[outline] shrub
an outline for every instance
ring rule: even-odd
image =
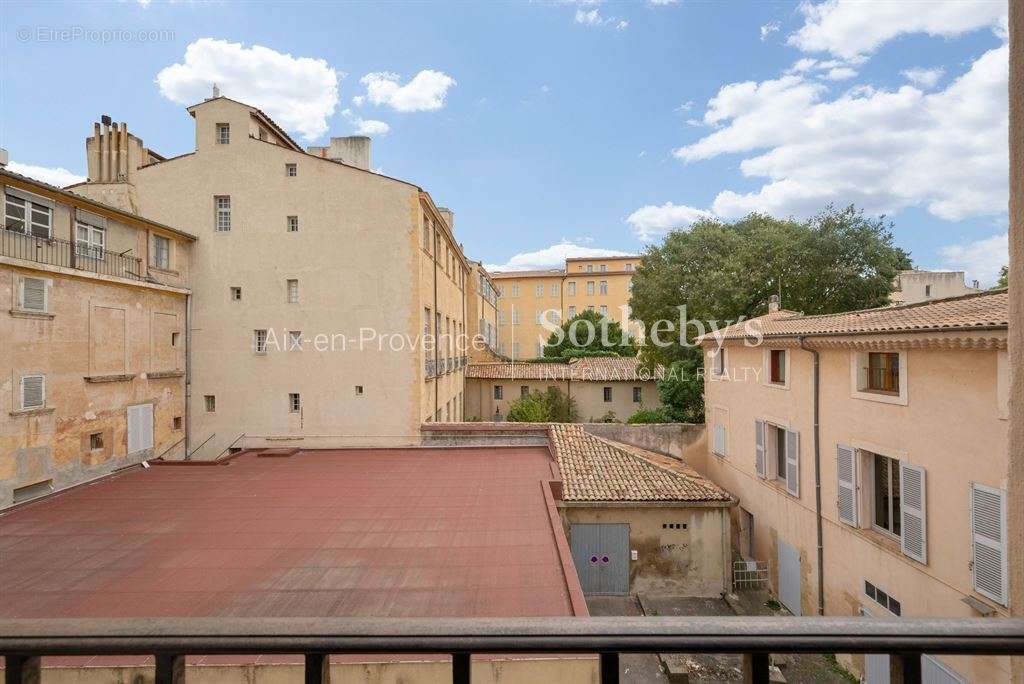
[[[645,424],[666,423],[673,422],[666,412],[662,409],[644,409],[642,408],[628,418],[627,423],[632,424]]]
[[[552,387],[545,392],[535,391],[512,402],[508,412],[507,420],[511,422],[576,422],[578,418],[575,401],[563,394],[559,389]]]

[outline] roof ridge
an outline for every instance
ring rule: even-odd
[[[888,312],[892,311],[896,312],[956,301],[996,295],[1008,292],[1008,287],[994,290],[987,290],[916,302],[851,310],[843,312],[825,314],[801,315],[795,319],[785,319],[789,320],[802,320],[819,319],[834,316],[844,316],[864,314],[882,311]]]

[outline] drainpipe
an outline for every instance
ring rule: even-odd
[[[189,460],[191,437],[191,412],[190,408],[192,387],[191,378],[192,331],[191,327],[192,323],[192,296],[191,291],[186,297],[185,324],[185,395],[184,399],[185,447],[185,460]]]
[[[818,615],[823,616],[825,604],[823,554],[823,525],[821,495],[820,427],[820,357],[818,351],[805,346],[805,337],[798,337],[801,350],[810,352],[813,356],[813,434],[814,456],[815,492],[816,534],[817,540],[817,553]]]

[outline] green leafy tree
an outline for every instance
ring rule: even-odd
[[[655,409],[640,409],[627,419],[627,423],[632,424],[647,424],[666,423],[673,422],[665,410],[661,408]]]
[[[552,333],[543,349],[543,358],[550,360],[561,360],[586,356],[636,356],[636,348],[619,323],[605,317],[595,311],[585,310],[566,321],[560,326],[560,330]]]
[[[996,283],[992,289],[1002,289],[1008,287],[1008,279],[1009,275],[1008,266],[1004,265],[1000,270],[1000,274]]]
[[[824,314],[886,305],[898,272],[912,267],[908,253],[893,244],[892,224],[883,217],[868,217],[851,206],[844,209],[830,208],[807,220],[779,219],[756,213],[730,224],[709,218],[697,222],[687,231],[672,231],[662,244],[648,248],[633,278],[632,315],[647,325],[649,339],[641,355],[647,365],[659,364],[676,371],[658,384],[663,401],[675,420],[703,421],[703,381],[698,372],[703,362],[701,352],[680,343],[681,337],[691,344],[702,329],[685,321],[700,321],[707,330],[766,313],[769,296],[780,293],[784,308],[810,314]],[[662,341],[674,340],[666,346],[653,346],[650,337],[655,321],[667,321],[659,332]],[[685,306],[684,330],[680,331],[680,306]]]
[[[535,391],[512,402],[506,419],[511,422],[577,422],[578,416],[575,401],[565,395],[558,389],[550,386],[545,392]]]

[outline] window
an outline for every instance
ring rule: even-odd
[[[520,387],[520,391],[521,397],[528,397],[530,393],[529,388],[528,386],[524,385]]]
[[[873,489],[872,522],[875,528],[897,538],[901,536],[901,489],[899,461],[876,454],[872,454]]]
[[[218,232],[226,232],[231,230],[231,200],[230,196],[215,196],[215,203],[216,210],[215,215],[216,220],[214,229]]]
[[[799,498],[799,436],[797,432],[760,420],[755,420],[755,470],[759,477],[778,481],[784,484],[788,493]]]
[[[727,439],[726,426],[721,423],[715,423],[713,427],[713,452],[718,455],[723,456],[727,456]]]
[[[576,296],[576,285],[575,281],[570,281],[567,285],[567,296]]]
[[[364,387],[361,385],[355,385],[354,388],[355,396],[360,397],[364,395]]]
[[[511,292],[510,296],[514,298],[519,296],[519,285],[514,283],[511,287]]]
[[[586,272],[593,272],[593,266],[592,264],[588,264],[586,267]]]
[[[931,295],[931,286],[932,285],[929,284],[925,285],[925,297],[930,299]]]
[[[302,351],[302,332],[300,331],[293,330],[288,332],[288,341],[289,345],[288,347],[289,351]]]
[[[47,281],[40,278],[34,278],[26,277],[21,280],[21,308],[27,311],[46,312],[48,303],[47,298]]]
[[[289,393],[289,411],[293,413],[299,413],[301,410],[301,398],[299,393]]]
[[[90,450],[103,449],[103,438],[102,433],[98,432],[96,433],[91,433],[89,437]]]
[[[103,259],[105,244],[105,229],[79,221],[76,224],[76,239],[75,250],[76,256],[81,257],[99,259]]]
[[[285,163],[286,171],[286,176],[291,177],[297,177],[297,164],[293,163]]]
[[[230,125],[226,123],[217,123],[216,128],[217,137],[216,139],[218,144],[230,144]]]
[[[535,296],[539,298],[543,297],[545,292],[545,287],[543,284],[535,285]]]
[[[600,281],[599,286],[599,291],[601,295],[608,295],[608,281]]]
[[[594,295],[595,291],[595,281],[587,281],[586,286],[586,295]]]
[[[288,216],[286,226],[287,224],[287,232],[298,232],[299,228],[298,216]]]
[[[258,131],[258,139],[261,141],[266,141],[267,139],[267,133],[265,129],[259,126]]]
[[[512,312],[512,325],[518,325],[519,323],[519,311],[513,307]]]
[[[543,315],[543,310],[536,310],[535,313],[535,320],[536,324],[540,324],[542,323]]]
[[[543,357],[544,353],[544,343],[538,342],[535,347],[535,357],[539,358]]]
[[[973,576],[973,586],[975,591],[1005,606],[1008,602],[1007,519],[1007,499],[1005,491],[972,482],[970,499],[972,532]]]
[[[864,592],[868,597],[893,614],[897,616],[901,615],[901,604],[885,591],[871,583],[865,580],[864,585]]]
[[[9,230],[47,239],[51,238],[52,214],[52,208],[7,193],[5,197],[5,228]]]
[[[787,471],[786,456],[787,452],[786,443],[786,434],[785,430],[773,426],[771,431],[775,439],[774,446],[776,480],[777,479],[785,482],[787,478]]]
[[[42,375],[26,375],[21,378],[21,409],[26,410],[45,407],[45,377]]]
[[[557,297],[559,294],[560,285],[556,283],[551,285],[550,290],[550,295],[553,297]]]
[[[594,305],[588,305],[587,310],[590,311],[594,311],[595,309]]]
[[[293,304],[299,302],[299,281],[296,279],[289,279],[286,281],[287,291],[287,302]]]
[[[423,332],[424,336],[429,336],[431,332],[431,309],[428,307],[424,307]]]
[[[263,329],[254,330],[254,351],[259,354],[267,353],[267,330]]]
[[[869,352],[867,356],[867,373],[865,391],[880,392],[898,395],[900,390],[899,377],[899,353]]]
[[[177,347],[179,343],[180,337],[180,332],[171,332],[171,347]]]
[[[608,308],[607,305],[600,305],[600,313],[603,317],[607,317],[608,312]]]
[[[231,286],[230,289],[230,296],[232,301],[240,301],[242,298],[242,288],[237,286]]]
[[[632,391],[633,399],[633,403],[642,403],[642,387],[633,387]]]
[[[607,270],[607,265],[605,264],[601,264],[599,268],[599,271],[602,272],[606,272]]]
[[[493,398],[496,400],[503,400],[503,385],[495,385],[493,388]]]
[[[204,395],[205,411],[208,413],[212,413],[216,411],[216,399],[215,395]]]
[[[173,430],[182,430],[182,417],[178,416],[174,416],[172,423]]]
[[[626,263],[624,267],[625,272],[626,271],[632,271],[634,267],[632,263]]]
[[[786,350],[770,350],[770,358],[769,379],[771,383],[778,384],[786,384]]]
[[[568,309],[568,316],[570,319],[575,317],[576,315],[576,307],[574,306],[569,306]]]
[[[157,268],[166,270],[170,268],[170,240],[163,236],[157,235],[153,235],[153,265]]]
[[[713,363],[712,368],[714,376],[721,376],[726,374],[726,350],[722,347],[720,347],[713,352]]]
[[[603,387],[603,401],[607,403],[612,401],[612,387]]]

